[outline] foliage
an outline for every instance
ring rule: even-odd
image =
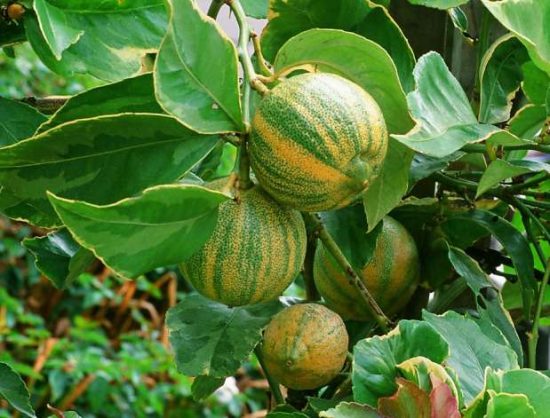
[[[549,282],[550,270],[550,40],[543,28],[550,11],[547,0],[482,0],[473,8],[474,0],[316,0],[213,0],[205,12],[192,0],[85,1],[81,0],[0,0],[0,67],[5,75],[0,82],[0,227],[0,416],[131,417],[221,416],[316,417],[543,417],[548,415],[550,379],[543,356],[544,324],[550,324]],[[350,343],[344,366],[330,372],[331,381],[306,390],[282,390],[277,380],[288,382],[262,356],[263,331],[286,304],[321,302],[312,275],[317,246],[322,245],[360,300],[369,321],[345,321]],[[174,266],[190,260],[214,234],[225,204],[240,205],[250,220],[260,212],[241,203],[248,188],[264,186],[279,208],[295,190],[307,188],[313,195],[291,206],[301,209],[334,207],[313,204],[324,197],[311,184],[329,185],[335,179],[319,168],[316,160],[334,162],[339,176],[350,159],[361,180],[356,195],[341,212],[294,214],[298,222],[281,226],[281,235],[269,234],[271,252],[246,221],[216,238],[229,256],[246,247],[258,280],[239,285],[243,267],[217,251],[204,254],[207,267],[219,264],[235,294],[260,292],[271,301],[234,308],[199,296]],[[421,282],[408,305],[393,313],[364,286],[362,267],[371,261],[387,214],[401,223],[415,240],[421,263]],[[378,104],[389,134],[387,149],[372,168],[371,144],[356,149],[344,141],[374,130],[385,138],[383,124],[368,123],[355,104],[341,114],[324,109],[351,102],[341,94],[348,86]],[[290,266],[300,273],[284,299],[253,286],[276,280],[276,270]],[[315,343],[330,341],[331,327],[297,319],[301,327],[290,351],[315,330]],[[292,145],[256,159],[259,141],[281,134]],[[229,10],[240,35],[235,43],[216,21],[220,9]],[[269,120],[264,105],[294,83],[298,90],[276,103],[276,120]],[[312,96],[298,82],[305,73],[326,73]],[[331,355],[305,348],[308,364],[323,365]],[[303,235],[306,224],[308,250],[296,249],[287,237]],[[251,32],[249,17],[268,19],[261,36]],[[261,136],[255,134],[261,117],[268,119]],[[333,92],[325,88],[332,80],[343,80]],[[204,184],[221,178],[217,192]],[[305,144],[313,138],[323,139],[305,152]],[[350,194],[337,185],[334,194]]]

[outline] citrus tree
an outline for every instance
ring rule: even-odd
[[[98,260],[122,278],[135,279],[159,267],[177,265],[194,288],[165,317],[178,371],[193,378],[193,392],[199,400],[211,394],[253,354],[259,362],[270,385],[269,417],[549,417],[550,381],[547,370],[547,339],[539,338],[540,328],[550,323],[550,199],[549,133],[550,97],[550,32],[544,30],[550,7],[547,0],[269,0],[213,0],[205,12],[192,0],[27,0],[1,1],[0,41],[6,54],[14,55],[13,45],[27,41],[48,68],[67,77],[84,73],[103,81],[99,86],[70,97],[0,98],[0,211],[9,218],[30,224],[42,234],[23,243],[35,256],[38,270],[63,290]],[[0,395],[23,416],[36,417],[26,386],[9,362],[0,362]],[[229,13],[240,32],[235,44],[215,21],[220,11]],[[305,300],[281,295],[294,282],[305,290]],[[261,36],[251,30],[249,17],[268,20]],[[57,416],[79,416],[51,408]]]

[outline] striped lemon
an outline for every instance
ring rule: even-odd
[[[196,290],[204,296],[216,301],[232,306],[246,305],[271,300],[278,297],[291,283],[300,272],[305,255],[307,238],[304,222],[299,212],[287,208],[278,203],[259,187],[255,187],[241,192],[238,201],[232,200],[222,203],[219,208],[218,220],[212,235],[200,250],[180,265],[184,277],[188,279]]]
[[[284,81],[270,91],[259,104],[252,121],[249,149],[252,168],[262,187],[279,202],[301,211],[321,211],[344,207],[356,199],[378,175],[387,151],[388,135],[382,112],[372,97],[356,84],[340,76],[326,73],[300,74]]]
[[[391,217],[387,216],[383,220],[382,229],[377,239],[373,256],[369,262],[358,272],[365,285],[384,312],[389,315],[395,314],[407,304],[417,287],[419,280],[420,261],[416,245],[412,237],[402,225]],[[341,315],[344,319],[363,320],[370,320],[366,304],[354,286],[350,283],[346,274],[320,243],[316,251],[314,263],[314,280],[319,292],[323,297],[329,307]]]
[[[299,390],[313,389],[329,383],[341,370],[344,364],[348,349],[348,336],[344,323],[338,315],[322,305],[311,303],[292,305],[275,316],[265,330],[262,347],[262,351],[267,369],[277,381],[289,388]]]

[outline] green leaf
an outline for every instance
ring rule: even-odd
[[[64,123],[81,119],[85,119],[105,115],[112,115],[122,113],[165,113],[155,99],[152,74],[149,73],[92,89],[71,97],[50,119],[39,127],[37,133],[41,133]]]
[[[475,321],[451,311],[440,316],[424,311],[423,318],[449,343],[450,355],[446,361],[447,365],[456,371],[465,403],[471,402],[479,392],[483,391],[483,382],[485,367],[491,367],[506,370],[514,369],[519,367],[516,353],[510,347],[499,344],[485,335]]]
[[[158,48],[166,29],[167,17],[164,0],[135,0],[131,2],[121,2],[117,0],[106,0],[99,2],[92,2],[85,0],[35,0],[33,6],[37,16],[43,42],[47,44],[54,59],[62,62],[68,56],[67,68],[79,72],[86,72],[105,80],[118,80],[137,73],[141,65],[141,59],[146,53]]]
[[[547,19],[550,14],[550,2],[543,0],[503,0],[496,2],[488,0],[482,0],[484,5],[502,25],[508,29],[518,37],[527,49],[531,58],[538,67],[550,74],[550,32],[540,29],[545,27]]]
[[[406,100],[397,75],[395,67],[387,53],[377,44],[358,35],[338,30],[328,29],[311,29],[292,38],[281,48],[275,60],[274,66],[277,73],[286,73],[299,66],[312,70],[336,73],[354,82],[370,93],[379,105],[383,113],[389,132],[398,133],[406,132],[411,128],[412,124],[407,108]]]
[[[168,311],[167,318],[167,325],[170,332],[170,341],[175,352],[177,368],[182,373],[189,375],[207,375],[213,377],[224,377],[233,374],[249,355],[260,340],[262,330],[270,321],[272,316],[282,309],[282,302],[276,301],[242,307],[231,308],[219,303],[211,301],[196,294],[185,296],[183,301]]]
[[[448,10],[448,14],[452,21],[454,26],[463,33],[466,33],[468,30],[468,19],[465,13],[458,7],[454,7],[449,9]]]
[[[30,139],[0,149],[0,184],[4,185],[0,190],[0,209],[10,217],[27,220],[32,223],[47,227],[61,225],[58,218],[46,197],[46,190],[69,199],[80,199],[97,204],[107,204],[135,194],[150,186],[172,182],[181,176],[206,155],[217,144],[218,138],[202,136],[187,129],[170,116],[143,114],[121,114],[82,120],[61,125]]]
[[[20,24],[12,24],[4,19],[0,19],[0,47],[5,48],[4,51],[5,51],[14,45],[26,40],[24,26]]]
[[[414,416],[416,418],[431,418],[431,408],[429,395],[413,383],[401,378],[397,378],[397,384],[398,388],[396,393],[389,397],[380,398],[378,402],[380,412],[385,416],[395,418],[406,418]]]
[[[102,206],[61,198],[49,193],[50,201],[63,222],[82,246],[91,250],[108,266],[123,276],[132,278],[158,267],[182,262],[199,249],[210,236],[216,224],[219,204],[227,200],[229,196],[199,186],[187,185],[166,185],[147,189],[140,196],[123,200],[106,206]]]
[[[485,272],[481,268],[477,262],[469,256],[462,250],[458,248],[450,246],[448,252],[449,260],[458,274],[465,279],[467,284],[474,294],[476,298],[476,304],[482,320],[487,318],[491,324],[497,327],[515,352],[518,358],[519,364],[523,364],[523,352],[520,340],[509,314],[506,310],[501,296],[495,288]],[[489,288],[491,292],[487,291]]]
[[[329,0],[294,0],[290,3],[284,0],[271,0],[270,4],[269,21],[262,35],[261,43],[264,54],[271,63],[280,49],[288,40],[302,32],[315,28],[332,29],[339,29],[359,34],[377,43],[385,49],[393,60],[404,88],[407,92],[413,88],[412,70],[415,62],[414,54],[405,36],[400,28],[390,15],[387,8],[368,0],[341,0],[337,2]]]
[[[81,418],[81,417],[77,412],[71,411],[65,411],[67,412],[63,412],[63,414],[64,418]],[[56,415],[52,415],[48,418],[57,418],[57,416]]]
[[[532,140],[538,136],[546,120],[548,112],[543,105],[535,105],[529,104],[520,109],[509,122],[509,128],[510,132],[523,139]]]
[[[366,264],[370,261],[374,253],[378,237],[382,228],[381,222],[372,232],[367,233],[368,228],[363,207],[360,205],[354,205],[335,211],[324,212],[320,214],[323,222],[328,231],[334,238],[347,259],[355,269],[362,270]]]
[[[95,258],[91,252],[83,248],[77,243],[65,228],[42,237],[38,237],[24,240],[23,245],[35,256],[37,269],[43,274],[59,289],[66,288],[78,275],[86,270]]]
[[[208,397],[224,384],[226,378],[222,377],[214,377],[201,375],[196,377],[192,384],[191,391],[192,391],[193,399],[196,401],[200,401],[205,399]]]
[[[8,145],[14,144],[21,140],[32,136],[37,127],[47,119],[46,117],[31,107],[19,102],[10,100],[0,97],[0,147]]]
[[[485,123],[495,124],[507,121],[510,117],[513,100],[522,80],[521,65],[528,60],[528,55],[526,50],[516,37],[511,34],[507,34],[497,39],[485,53],[480,64],[479,75],[481,82],[479,121]]]
[[[531,103],[540,105],[547,106],[550,92],[550,76],[546,73],[538,68],[532,61],[528,61],[522,66],[523,78],[522,88]]]
[[[473,222],[489,231],[502,245],[512,260],[519,279],[522,285],[524,313],[530,312],[534,295],[538,286],[535,280],[533,267],[534,263],[532,254],[530,250],[528,241],[515,227],[506,220],[499,216],[491,212],[483,210],[474,210],[466,212],[458,213],[451,218],[457,221],[468,222]]]
[[[377,405],[378,398],[391,395],[398,389],[395,380],[397,376],[397,365],[411,358],[421,356],[429,359],[436,363],[442,363],[449,355],[449,347],[447,343],[439,333],[427,323],[420,321],[401,320],[396,329],[384,336],[375,336],[359,341],[354,348],[353,370],[352,376],[354,400],[373,406]]]
[[[416,127],[405,135],[391,135],[408,147],[418,152],[439,158],[443,158],[453,153],[469,143],[482,141],[498,130],[495,126],[479,124],[471,108],[465,93],[456,78],[451,74],[441,56],[434,52],[429,52],[420,58],[414,70],[414,75],[417,85],[416,90],[407,95],[410,110],[417,123]]]
[[[213,20],[200,11],[193,0],[170,0],[171,16],[168,31],[162,43],[156,63],[154,75],[157,98],[163,108],[193,130],[203,133],[220,133],[244,130],[242,119],[238,81],[237,53],[234,45]]]
[[[321,412],[319,415],[320,418],[385,418],[379,414],[376,410],[371,407],[367,405],[363,405],[359,403],[349,402],[341,402],[339,405],[326,411]]]
[[[389,141],[388,151],[379,175],[371,184],[363,194],[363,202],[369,226],[368,233],[378,224],[380,220],[398,205],[408,189],[409,179],[409,170],[414,153],[406,147],[391,137]]]
[[[7,400],[12,407],[13,407],[28,417],[36,418],[35,413],[30,403],[30,395],[21,377],[7,364],[3,362],[0,362],[0,396]]]
[[[448,9],[453,8],[459,6],[468,2],[470,0],[408,0],[411,4],[424,6],[433,8],[442,9]]]
[[[490,391],[490,398],[487,405],[487,412],[485,416],[488,418],[513,418],[517,417],[528,418],[536,418],[535,411],[529,403],[527,396],[520,394],[516,394],[500,393],[496,394]]]
[[[507,161],[498,159],[493,161],[492,161],[483,174],[479,182],[476,194],[476,198],[494,186],[507,179],[531,172],[546,171],[550,173],[550,165],[535,161],[525,160]]]
[[[264,19],[267,17],[269,0],[241,0],[241,3],[245,11],[246,15],[258,19]]]
[[[298,411],[297,409],[292,406],[287,404],[282,404],[284,405],[279,405],[275,407],[272,411],[267,414],[266,418],[309,418],[306,414]]]

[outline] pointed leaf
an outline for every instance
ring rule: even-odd
[[[377,44],[358,35],[334,29],[311,29],[292,38],[280,48],[275,60],[274,67],[278,74],[290,71],[296,67],[303,67],[310,70],[336,73],[354,82],[371,94],[381,108],[389,131],[393,133],[404,133],[412,127],[412,121],[408,112],[405,96],[399,81],[395,67],[391,59],[384,49]]]
[[[533,161],[525,160],[507,161],[498,159],[491,162],[481,177],[476,194],[476,198],[494,186],[507,179],[531,172],[546,171],[550,173],[550,165]]]
[[[30,395],[21,377],[6,363],[0,362],[0,396],[8,401],[10,405],[28,417],[36,418],[35,413],[30,403]]]
[[[441,56],[434,52],[429,52],[420,58],[414,70],[414,75],[416,82],[416,90],[408,94],[407,98],[410,110],[417,123],[416,127],[405,135],[391,135],[396,139],[415,151],[439,158],[445,157],[453,153],[469,143],[482,141],[499,130],[495,127],[490,125],[479,124],[471,108],[465,93],[456,78],[451,74]]]
[[[319,415],[320,418],[385,418],[378,413],[375,409],[367,405],[363,405],[358,403],[350,402],[343,402],[335,407],[325,411],[321,412]]]
[[[449,356],[449,348],[446,341],[441,337],[435,329],[425,322],[402,320],[394,330],[387,335],[371,337],[358,342],[354,348],[353,370],[352,375],[354,399],[359,402],[373,406],[377,405],[378,398],[391,395],[398,389],[395,380],[397,376],[397,365],[408,359],[420,356],[425,357],[437,363],[443,362]]]
[[[497,394],[493,394],[488,401],[487,408],[486,418],[514,418],[518,417],[525,418],[536,418],[535,411],[529,403],[529,400],[527,396],[522,394],[517,394],[499,393]]]
[[[78,72],[89,71],[92,75],[105,80],[118,80],[137,73],[140,68],[142,56],[159,46],[167,25],[167,15],[164,0],[135,0],[131,2],[123,2],[116,0],[106,0],[99,2],[91,2],[87,0],[35,0],[33,6],[37,16],[43,40],[49,47],[53,59],[62,62],[68,53],[71,66]]]
[[[237,67],[237,53],[234,45],[213,20],[200,11],[194,0],[170,0],[171,16],[168,31],[163,41],[155,66],[155,84],[158,100],[163,108],[193,130],[203,133],[223,133],[243,130]]]
[[[369,233],[378,224],[380,220],[398,205],[408,189],[410,165],[414,154],[415,153],[391,137],[389,141],[388,151],[384,161],[383,166],[378,176],[363,194],[363,202],[369,226]]]
[[[495,124],[507,121],[510,117],[513,100],[522,80],[521,66],[529,58],[526,50],[515,36],[507,34],[495,41],[485,53],[481,62],[479,71],[481,83],[479,122]]]
[[[142,195],[105,206],[100,206],[78,201],[63,199],[49,193],[50,201],[61,219],[81,245],[91,250],[107,265],[121,275],[132,278],[158,267],[182,262],[200,248],[210,236],[216,224],[219,204],[227,200],[228,196],[199,186],[187,185],[158,186],[145,190]]]
[[[482,0],[484,5],[500,23],[516,35],[527,48],[532,59],[538,67],[550,74],[550,32],[540,29],[545,27],[547,19],[550,14],[550,3],[546,0],[502,0],[497,2],[488,0]]]
[[[272,316],[284,307],[281,302],[277,301],[243,307],[231,308],[219,303],[211,301],[196,294],[185,296],[183,301],[168,311],[166,323],[170,332],[170,341],[175,353],[178,370],[187,375],[205,375],[213,377],[224,377],[233,374],[250,354],[261,338],[262,329],[270,322]]]
[[[193,399],[196,401],[200,401],[207,398],[223,385],[225,381],[225,377],[214,377],[202,375],[196,377],[192,384],[191,391],[192,391]]]
[[[42,237],[38,237],[24,240],[23,244],[35,257],[38,270],[48,278],[59,289],[65,288],[71,281],[88,268],[95,258],[91,252],[81,247],[72,237],[66,228]]]
[[[112,115],[122,113],[164,113],[155,98],[152,74],[148,73],[111,84],[101,86],[71,97],[50,119],[39,127],[37,134],[53,128],[66,122],[106,115]]]
[[[37,127],[47,119],[46,117],[31,107],[19,102],[10,100],[0,97],[0,147],[8,145],[14,144],[21,140],[32,136]]]
[[[497,327],[515,352],[518,357],[519,364],[523,364],[523,352],[520,340],[515,328],[514,324],[509,314],[504,307],[502,298],[486,274],[481,268],[477,262],[459,248],[450,246],[448,253],[449,260],[458,274],[465,279],[467,284],[475,295],[478,310],[482,320],[487,317],[492,325]],[[493,291],[487,293],[487,288]],[[480,302],[480,298],[483,303],[481,306]]]
[[[82,120],[61,125],[30,139],[0,149],[0,209],[10,217],[27,220],[35,224],[47,227],[61,225],[46,197],[46,190],[70,199],[83,199],[94,204],[107,204],[135,194],[150,186],[174,181],[204,157],[217,144],[218,138],[203,136],[189,130],[169,116],[143,114],[122,114]]]
[[[486,367],[507,370],[519,367],[516,354],[510,347],[498,344],[484,334],[474,321],[451,311],[440,316],[424,311],[423,318],[439,332],[449,345],[450,355],[446,363],[457,372],[465,403],[470,403],[483,388],[484,371]]]

